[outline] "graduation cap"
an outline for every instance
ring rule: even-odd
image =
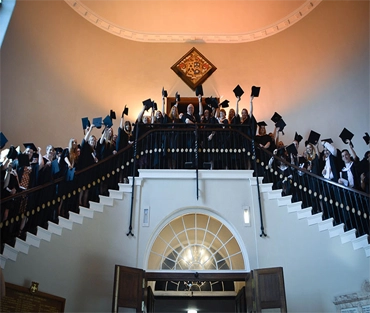
[[[352,145],[352,142],[351,141],[354,135],[354,134],[349,131],[348,129],[344,128],[340,134],[339,137],[342,139],[343,143],[346,143],[346,140],[349,140],[351,145]]]
[[[116,119],[116,115],[115,111],[111,110],[110,111],[110,115],[109,115],[111,119],[111,120]]]
[[[82,127],[84,130],[91,125],[89,120],[88,117],[84,117],[83,119],[82,117]]]
[[[25,143],[23,144],[26,149],[28,148],[33,150],[33,152],[37,152],[37,150],[36,146],[32,143]]]
[[[311,130],[307,141],[312,144],[316,145],[321,135],[318,133],[312,130]]]
[[[284,128],[286,125],[285,121],[282,119],[279,120],[279,121],[274,124],[276,125],[274,126],[279,127],[279,131],[282,132],[283,136],[284,135],[284,131],[283,133]]]
[[[96,117],[98,118],[93,118],[92,123],[96,128],[100,129],[102,126],[102,117]]]
[[[175,97],[175,98],[179,103],[180,99],[180,94],[177,93],[179,92],[176,92]]]
[[[237,85],[233,90],[234,93],[236,97],[241,97],[244,93],[243,89],[239,86],[241,85]]]
[[[145,110],[148,111],[150,107],[151,109],[152,105],[152,102],[150,98],[148,99],[147,99],[142,102],[145,107]]]
[[[7,155],[7,158],[10,159],[14,160],[15,159],[18,157],[18,152],[17,152],[15,147],[14,146],[10,146],[9,151]]]
[[[124,115],[128,115],[129,110],[126,106],[122,113],[122,118]]]
[[[295,133],[294,140],[298,142],[299,144],[300,142],[303,138],[303,137],[296,132]]]
[[[61,154],[63,152],[63,148],[59,147],[56,147],[55,149],[56,155]]]
[[[368,133],[366,132],[364,137],[363,135],[363,138],[366,144],[369,145],[370,141],[370,137]]]
[[[157,110],[157,103],[154,101],[152,101],[152,108],[153,110]]]
[[[200,95],[203,96],[203,90],[202,85],[198,85],[196,88],[195,92],[197,97],[198,96]]]
[[[225,100],[220,104],[222,108],[226,108],[229,107],[229,101],[227,100]]]
[[[298,152],[295,145],[294,144],[293,142],[291,145],[290,143],[290,145],[286,147],[286,151],[290,154],[297,155],[298,153]]]
[[[108,115],[104,118],[103,122],[105,126],[105,127],[110,128],[113,126],[112,120],[110,116]]]
[[[207,97],[205,100],[206,104],[210,106],[210,107],[217,108],[218,106],[218,102],[216,98],[212,97]]]
[[[260,87],[252,86],[251,91],[251,96],[258,97],[260,92]]]
[[[276,123],[282,118],[276,111],[273,116],[272,115],[271,120],[275,123]]]
[[[8,141],[8,140],[2,132],[0,132],[0,149],[2,149]]]
[[[333,142],[334,141],[330,138],[326,139],[321,140],[321,141],[330,143],[331,145]]]
[[[167,97],[168,95],[168,94],[166,90],[165,91],[163,86],[162,91],[162,97]]]
[[[29,156],[26,154],[19,154],[18,157],[18,166],[21,167],[29,166],[30,165]]]
[[[261,127],[262,126],[267,126],[267,124],[263,121],[259,122],[256,124]]]

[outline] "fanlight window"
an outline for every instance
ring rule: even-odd
[[[188,214],[179,217],[173,220],[164,227],[158,236],[152,247],[149,259],[148,266],[148,270],[245,270],[244,262],[241,250],[237,241],[228,228],[221,222],[215,218],[204,214]]]

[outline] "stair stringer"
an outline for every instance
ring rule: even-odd
[[[281,196],[281,190],[274,190],[270,189],[270,184],[265,184],[269,186],[260,188],[262,201],[274,201],[279,208],[283,208],[286,207],[288,214],[296,214],[297,219],[307,219],[307,225],[312,227],[317,226],[319,232],[328,232],[329,238],[333,238],[339,236],[342,244],[351,243],[354,250],[363,249],[366,257],[370,257],[370,250],[369,237],[367,234],[356,238],[356,229],[344,232],[344,224],[334,225],[332,217],[323,221],[321,213],[312,214],[312,207],[302,208],[302,202],[291,203],[291,196]]]

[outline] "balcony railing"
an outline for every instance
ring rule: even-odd
[[[145,134],[123,149],[91,166],[75,173],[74,181],[66,181],[65,176],[53,179],[48,183],[17,193],[1,200],[1,238],[2,248],[5,243],[13,245],[17,236],[23,236],[20,232],[22,222],[26,222],[24,230],[35,234],[38,226],[47,228],[48,221],[57,222],[60,215],[68,218],[69,212],[79,213],[80,195],[88,191],[89,200],[98,201],[99,195],[109,189],[118,189],[118,185],[126,176],[137,176],[140,169],[203,169],[254,170],[254,175],[263,176],[263,183],[272,183],[273,189],[282,189],[282,195],[291,196],[292,202],[302,201],[302,208],[312,207],[312,213],[322,212],[324,219],[333,218],[334,224],[344,224],[345,230],[356,229],[356,237],[369,233],[369,194],[355,190],[327,180],[289,163],[267,150],[257,147],[252,152],[253,140],[244,134],[242,127],[198,127],[198,125],[169,124],[161,125],[139,126],[147,128]],[[273,166],[279,162],[289,167],[288,175]],[[19,208],[26,203],[26,211],[21,214]],[[7,218],[3,218],[6,210]]]

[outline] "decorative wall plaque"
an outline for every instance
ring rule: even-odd
[[[189,52],[184,55],[181,59],[174,64],[171,68],[191,89],[195,91],[196,87],[206,81],[207,79],[217,68],[207,59],[195,48],[193,47]]]

